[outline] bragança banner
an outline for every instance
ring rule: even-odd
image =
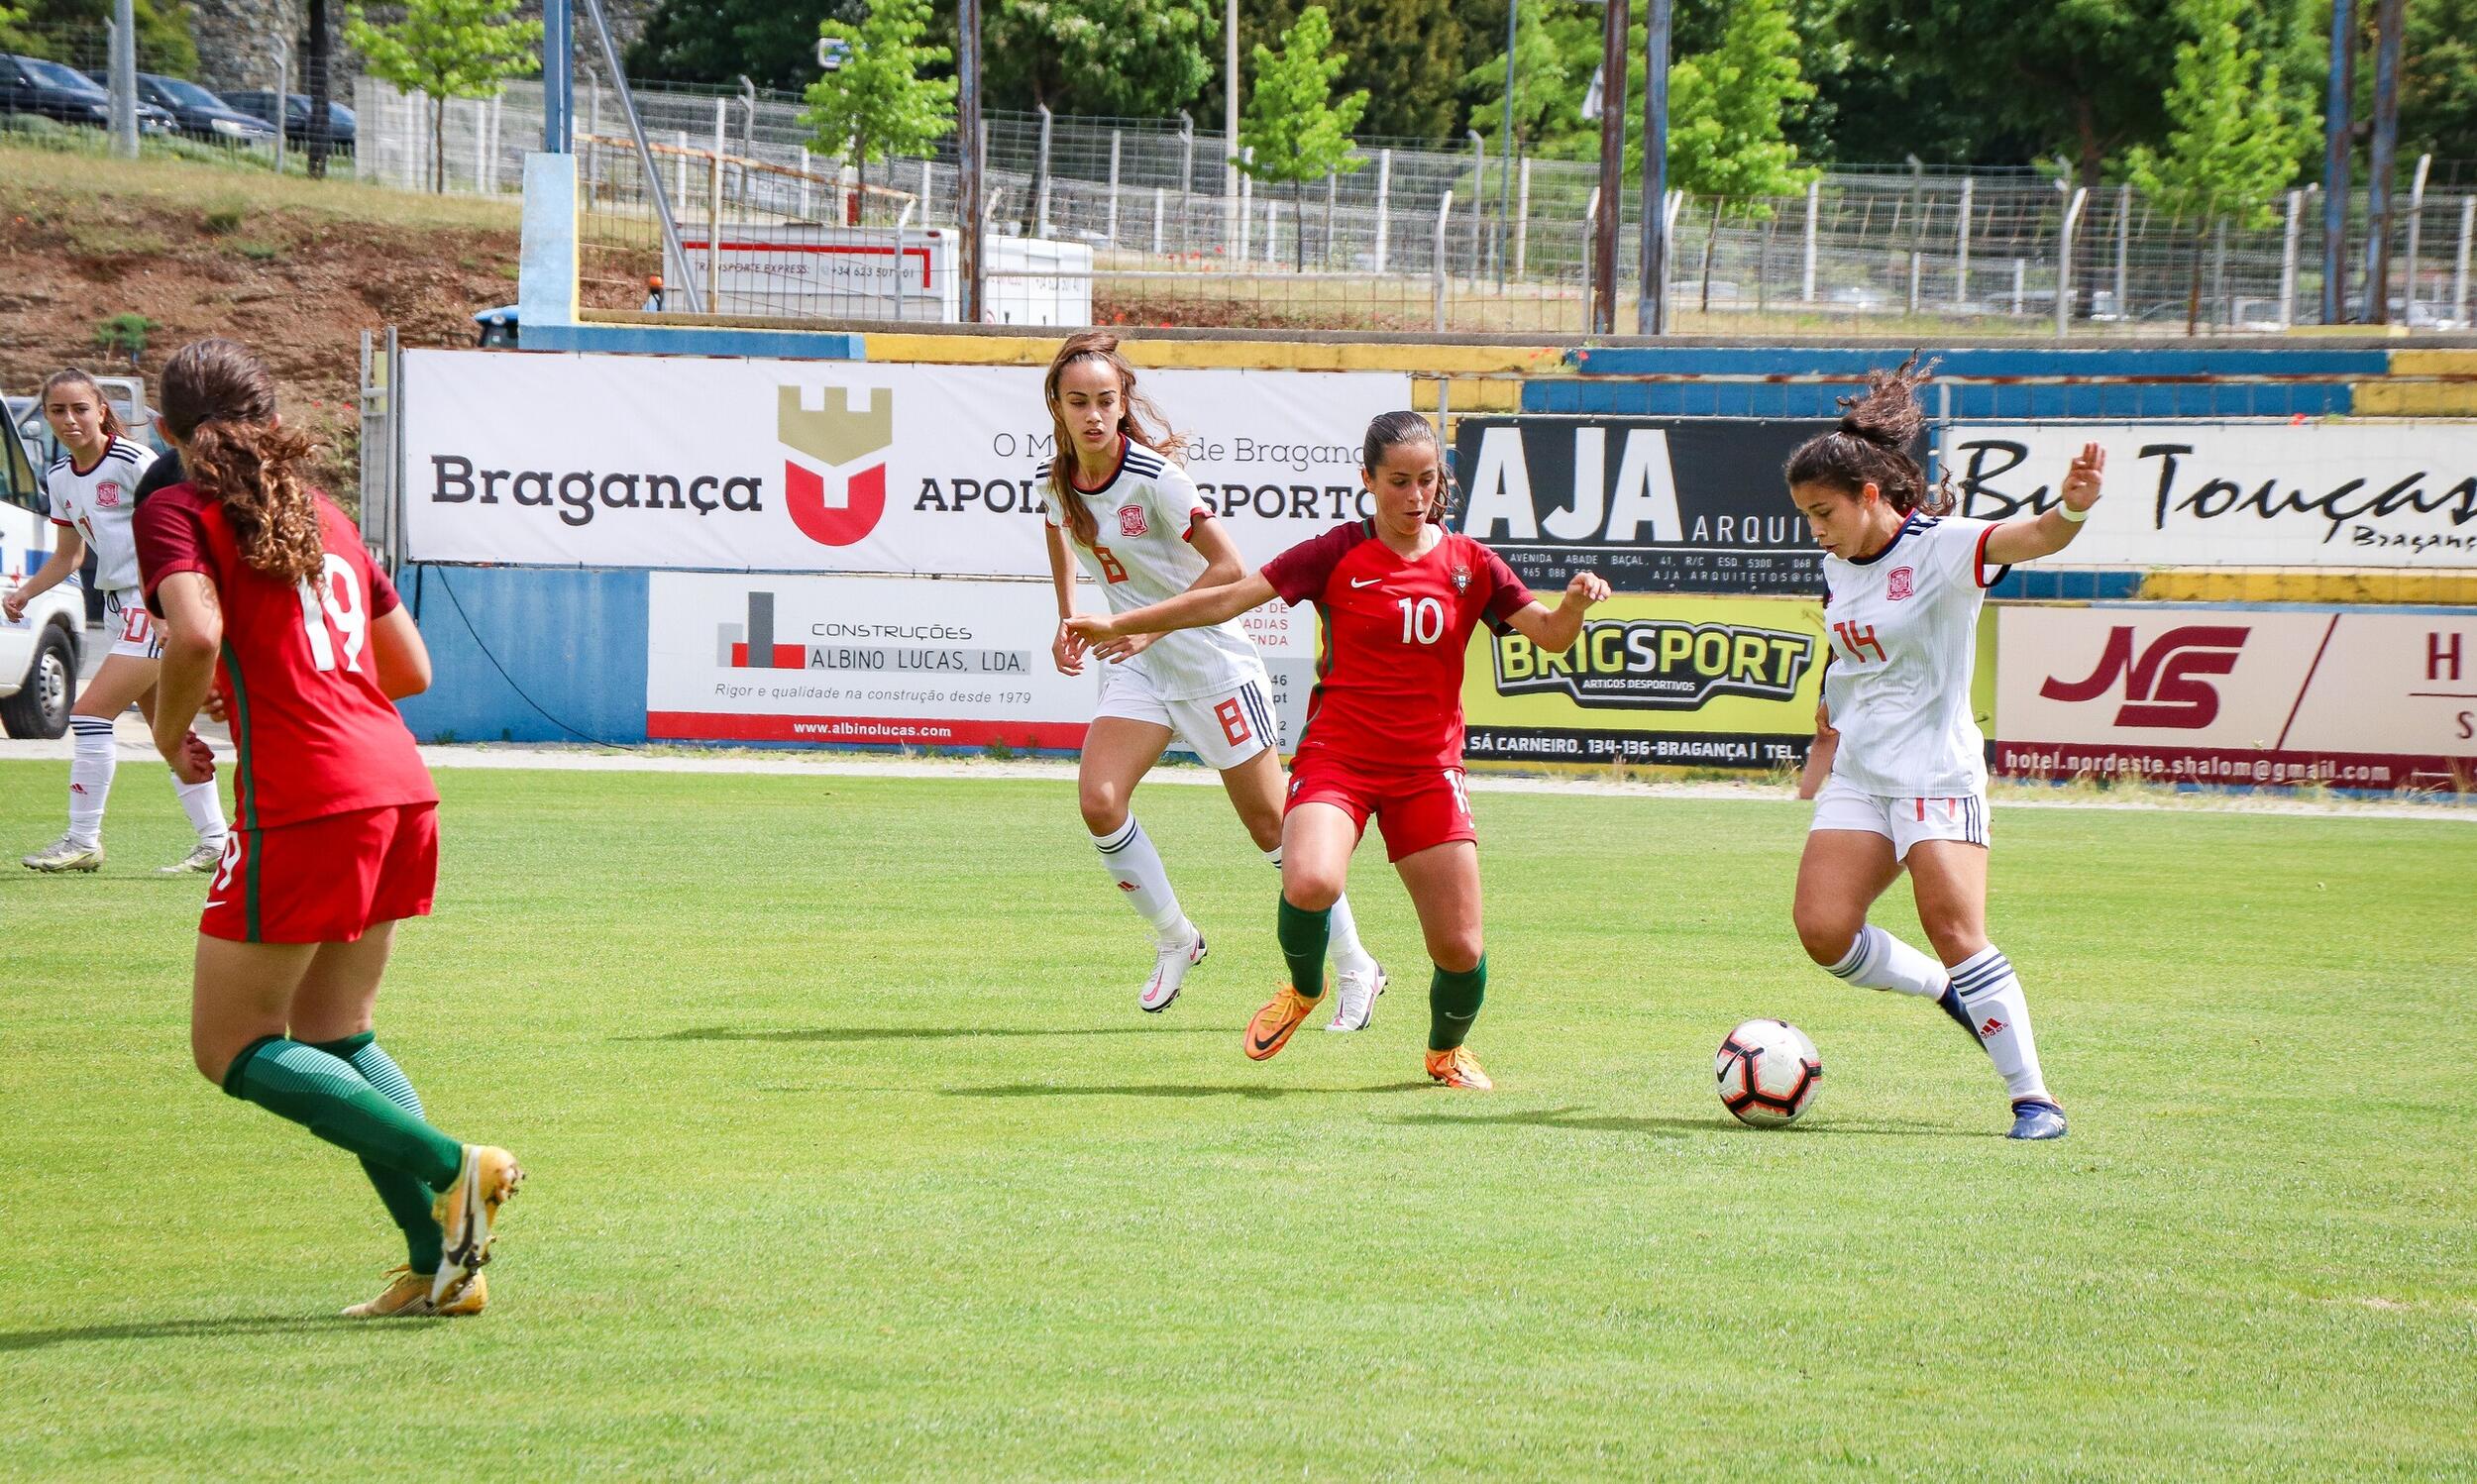
[[[1051,455],[1052,430],[1041,395],[1042,369],[537,353],[414,351],[405,353],[404,488],[406,558],[422,562],[1044,578],[1043,491],[1033,473]],[[1185,465],[1251,566],[1365,511],[1357,468],[1366,421],[1411,403],[1406,373],[1219,370],[1145,371],[1141,388],[1190,441]]]

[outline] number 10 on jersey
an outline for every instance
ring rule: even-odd
[[[1433,645],[1440,640],[1445,630],[1446,622],[1441,599],[1431,596],[1413,598],[1407,597],[1395,599],[1402,614],[1402,644]]]

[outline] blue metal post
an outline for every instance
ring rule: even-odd
[[[574,117],[573,15],[570,0],[544,0],[543,12],[542,76],[544,95],[544,152],[554,154],[571,153]]]
[[[2324,324],[2340,324],[2346,320],[2345,265],[2346,225],[2350,191],[2351,116],[2353,87],[2354,14],[2352,0],[2333,0],[2325,115],[2325,166],[2322,196],[2322,274],[2321,319]]]
[[[2388,296],[2394,182],[2399,116],[2399,80],[2406,0],[2378,0],[2377,23],[2376,91],[2369,158],[2368,235],[2364,321],[2373,324],[2389,324]]]

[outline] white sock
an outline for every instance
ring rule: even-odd
[[[1375,961],[1360,942],[1355,927],[1355,922],[1346,896],[1336,900],[1329,913],[1329,952],[1338,969],[1345,971],[1363,971],[1374,968]],[[1283,849],[1278,845],[1261,853],[1278,872],[1282,863]]]
[[[196,785],[184,784],[173,774],[173,785],[176,796],[188,817],[201,844],[222,845],[228,829],[215,783],[212,779]]]
[[[1951,977],[1933,958],[1872,923],[1863,926],[1844,958],[1826,971],[1858,987],[1935,999],[1941,997]]]
[[[1980,1038],[2014,1099],[2047,1099],[2024,993],[2006,957],[1992,945],[1951,969],[1952,981]]]
[[[99,843],[100,828],[117,763],[113,723],[108,719],[72,716],[73,748],[69,786],[69,813],[68,834],[72,843],[89,849]]]
[[[1154,845],[1131,815],[1123,827],[1107,836],[1091,836],[1104,866],[1135,911],[1151,926],[1158,941],[1165,945],[1193,936],[1193,927],[1185,917]]]

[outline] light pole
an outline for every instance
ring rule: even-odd
[[[1517,85],[1516,54],[1520,0],[1508,0],[1507,55],[1502,134],[1501,138],[1500,224],[1497,254],[1497,283],[1501,290],[1504,284],[1505,234],[1510,232],[1510,191],[1517,150],[1515,144],[1515,98]]]
[[[1238,178],[1237,135],[1238,124],[1238,0],[1226,0],[1225,120],[1226,149],[1225,195],[1234,208],[1238,194]]]

